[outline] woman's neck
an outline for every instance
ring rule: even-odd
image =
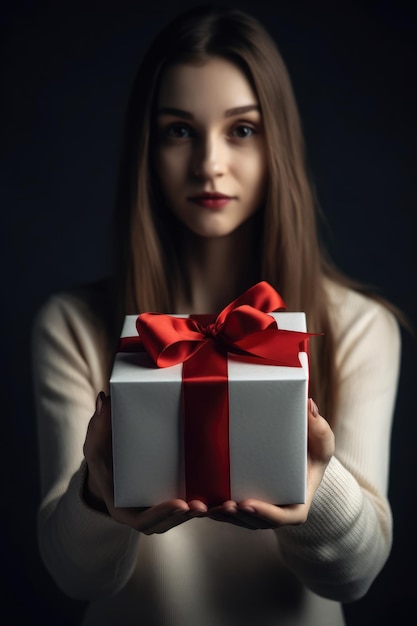
[[[254,224],[250,221],[228,236],[216,238],[205,238],[197,236],[188,231],[183,233],[182,244],[182,255],[185,278],[186,290],[177,300],[177,313],[217,313],[245,290],[253,284],[257,271],[254,265]]]

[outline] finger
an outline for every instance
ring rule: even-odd
[[[195,517],[205,516],[207,512],[207,506],[204,502],[197,500],[192,500],[188,502],[181,499],[175,499],[158,504],[152,507],[130,508],[112,508],[114,519],[124,520],[127,524],[146,534],[162,533],[170,529]]]
[[[192,500],[187,502],[190,509],[190,511],[195,512],[197,515],[198,513],[203,514],[207,513],[208,509],[207,505],[203,502],[198,500]]]
[[[158,505],[147,510],[146,514],[141,515],[137,529],[146,534],[162,533],[195,517],[204,515],[207,510],[206,505],[199,501],[192,501],[188,503],[182,500],[177,499]]]
[[[252,523],[258,523],[260,528],[277,528],[284,525],[293,524],[297,525],[306,521],[307,513],[307,508],[305,504],[300,504],[277,506],[263,501],[252,499],[247,499],[238,503],[238,510],[239,516],[250,516],[243,519],[252,519]]]
[[[310,397],[308,405],[308,450],[311,460],[327,464],[334,453],[335,447],[334,433],[326,419],[320,415],[318,407]]]
[[[104,451],[108,452],[109,444],[111,444],[111,421],[110,400],[102,391],[97,395],[96,402],[96,406],[95,411],[88,424],[86,436],[84,444],[84,455],[91,459],[103,454]]]
[[[190,510],[189,504],[181,499],[173,499],[148,508],[143,511],[143,509],[138,516],[138,522],[137,529],[142,531],[155,526],[155,527],[159,525],[169,518],[173,518],[179,515],[187,514]],[[129,509],[134,513],[135,509]]]
[[[104,392],[100,392],[96,399],[96,407],[95,412],[91,418],[88,425],[83,448],[84,455],[87,462],[88,470],[86,488],[86,494],[87,500],[91,496],[95,503],[94,508],[96,508],[99,502],[105,502],[108,511],[112,500],[113,491],[111,423],[110,406],[109,398],[105,396]]]
[[[251,520],[248,522],[243,519],[238,515],[227,514],[217,513],[210,513],[206,516],[213,520],[213,521],[226,523],[251,530],[255,530],[259,527]]]
[[[158,525],[168,518],[188,511],[188,507],[187,503],[181,500],[171,500],[152,507],[115,507],[112,501],[108,510],[114,519],[139,531],[144,531]]]
[[[164,519],[158,523],[149,526],[145,528],[141,527],[140,531],[147,535],[154,534],[159,534],[164,533],[171,529],[184,523],[195,517],[200,517],[204,514],[194,511],[188,511],[186,512],[178,512]]]
[[[260,517],[258,514],[239,509],[235,514],[218,512],[209,513],[208,517],[213,520],[232,524],[252,530],[269,529],[276,528],[282,525],[275,520],[268,519]]]
[[[238,511],[236,502],[229,500],[221,504],[210,508],[207,513],[207,517],[213,520],[232,524],[250,529],[254,529],[255,527],[251,521],[248,524],[244,519],[239,519],[238,515]]]
[[[263,519],[259,517],[254,509],[250,506],[246,511],[244,507],[241,508],[235,501],[227,501],[220,505],[212,508],[208,511],[208,517],[217,521],[221,521],[233,524],[253,530],[271,528],[271,523],[269,519]],[[272,525],[276,525],[274,521]]]

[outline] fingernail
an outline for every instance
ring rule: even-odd
[[[309,398],[309,407],[310,411],[314,417],[317,417],[319,413],[318,408],[316,404],[312,398]]]
[[[103,404],[103,400],[105,396],[104,392],[102,390],[98,395],[96,399],[96,414],[100,416]]]

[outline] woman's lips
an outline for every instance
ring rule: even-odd
[[[220,209],[234,199],[233,197],[218,193],[202,193],[188,198],[189,201],[199,205],[205,208],[212,209]]]

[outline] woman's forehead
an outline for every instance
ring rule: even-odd
[[[223,112],[233,108],[256,104],[258,103],[256,95],[250,83],[240,68],[231,61],[222,58],[214,57],[203,63],[182,63],[169,66],[163,74],[160,82],[157,99],[157,109],[174,108],[186,111],[201,110],[214,107]]]

